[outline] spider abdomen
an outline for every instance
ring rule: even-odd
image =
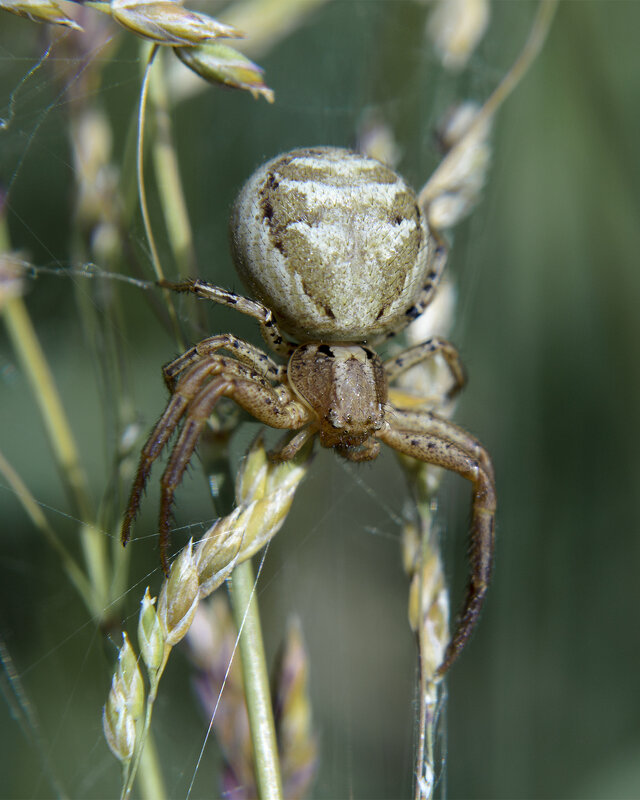
[[[301,341],[369,341],[396,328],[420,296],[435,248],[413,191],[400,176],[376,160],[340,148],[318,147],[285,153],[261,166],[243,187],[236,202],[231,222],[232,251],[238,273],[251,292],[273,311],[282,329]]]

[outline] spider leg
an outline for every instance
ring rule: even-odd
[[[466,384],[466,375],[457,350],[452,344],[442,337],[432,337],[426,341],[413,347],[407,349],[396,356],[385,360],[383,364],[388,381],[392,382],[407,370],[438,354],[442,355],[448,366],[453,379],[453,384],[447,393],[446,400],[452,400]]]
[[[198,361],[212,355],[223,349],[228,351],[241,362],[259,371],[266,378],[280,381],[286,368],[277,364],[263,351],[251,344],[230,334],[221,334],[204,339],[188,350],[183,354],[163,367],[163,374],[167,387],[172,391],[180,374]]]
[[[165,577],[169,574],[168,548],[170,536],[171,508],[175,491],[181,480],[197,444],[200,435],[217,401],[229,386],[224,378],[216,378],[207,384],[190,404],[187,418],[172,451],[161,479],[161,490],[159,536],[160,559]]]
[[[287,439],[281,444],[277,446],[268,454],[271,461],[276,462],[280,462],[290,460],[299,452],[309,439],[313,437],[317,431],[317,426],[309,425],[298,432],[292,437]]]
[[[494,471],[492,463],[486,450],[478,440],[461,427],[450,421],[445,419],[430,411],[413,411],[397,409],[392,407],[386,411],[385,417],[394,428],[409,431],[434,435],[457,445],[469,455],[480,462],[481,466],[491,479],[494,480]]]
[[[438,419],[433,427],[433,432],[428,432],[429,425],[426,420],[421,431],[399,429],[388,425],[376,433],[377,437],[396,450],[417,459],[455,472],[471,482],[473,487],[472,514],[469,538],[470,575],[466,598],[453,636],[448,645],[443,662],[438,668],[438,675],[443,676],[462,651],[478,620],[490,579],[494,548],[494,522],[496,506],[496,497],[493,471],[486,468],[483,463],[491,461],[485,452],[483,458],[474,457],[471,451],[460,444],[460,429],[452,430],[452,436],[447,436],[449,423]],[[477,444],[472,440],[474,449]]]
[[[265,383],[242,375],[247,369],[238,363],[233,370],[227,362],[225,370],[204,386],[189,404],[183,427],[172,451],[161,479],[161,493],[159,531],[160,555],[163,570],[168,576],[169,564],[167,553],[170,535],[171,511],[174,495],[196,447],[201,432],[220,397],[225,396],[229,397],[261,422],[275,428],[297,429],[309,422],[309,411],[288,392],[286,395]]]
[[[153,429],[142,449],[137,473],[131,490],[129,502],[123,520],[121,534],[122,545],[126,545],[130,538],[131,527],[137,515],[145,486],[153,464],[186,413],[194,397],[198,394],[209,377],[222,372],[244,378],[260,386],[271,388],[265,378],[251,371],[249,367],[234,360],[214,354],[192,365],[178,381],[165,410]]]
[[[129,502],[123,519],[121,531],[121,541],[123,545],[127,544],[130,538],[132,525],[138,512],[143,492],[153,464],[160,454],[172,434],[176,429],[189,404],[190,400],[198,391],[203,381],[216,367],[215,362],[202,362],[191,369],[180,381],[175,392],[171,397],[163,413],[153,429],[142,449],[137,472],[130,494]]]
[[[260,323],[261,331],[264,338],[274,351],[283,356],[288,358],[296,346],[284,339],[271,310],[261,303],[215,286],[198,279],[191,279],[180,282],[174,282],[163,279],[156,282],[160,286],[178,292],[188,292],[228,307],[234,308],[240,312],[252,317]]]

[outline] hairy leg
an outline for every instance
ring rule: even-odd
[[[460,654],[471,635],[479,617],[490,579],[494,553],[494,524],[496,505],[496,495],[493,474],[482,465],[484,461],[491,462],[487,454],[481,459],[471,455],[470,449],[464,448],[450,438],[442,438],[443,427],[439,424],[434,427],[435,433],[394,428],[390,425],[377,432],[377,437],[396,450],[421,461],[453,471],[470,481],[473,487],[472,512],[469,541],[470,575],[466,598],[454,634],[447,648],[443,662],[438,669],[438,675],[443,676]],[[459,437],[461,429],[456,429],[454,436]]]
[[[169,390],[173,391],[179,375],[195,363],[217,353],[223,349],[232,354],[233,358],[258,371],[263,377],[273,380],[280,380],[286,370],[285,366],[278,365],[263,351],[251,344],[230,334],[222,334],[207,338],[199,342],[180,356],[163,367],[163,375]]]
[[[391,408],[386,412],[385,417],[394,428],[406,431],[430,434],[451,442],[457,445],[474,459],[478,460],[486,473],[493,479],[494,475],[493,465],[487,452],[481,443],[464,429],[449,420],[445,419],[430,411],[414,411]]]
[[[198,279],[179,282],[174,282],[163,279],[157,282],[159,286],[178,292],[189,292],[201,297],[237,310],[257,320],[260,324],[262,335],[275,352],[286,357],[290,356],[296,346],[287,341],[283,336],[270,309],[259,302],[231,292]]]
[[[296,433],[293,437],[287,437],[283,442],[278,445],[269,453],[269,457],[272,461],[277,462],[287,461],[292,459],[299,452],[309,439],[313,437],[317,431],[317,426],[309,425]]]
[[[224,370],[204,386],[189,404],[181,432],[173,448],[161,479],[161,490],[159,532],[161,564],[166,575],[169,571],[168,546],[170,537],[171,511],[175,492],[182,479],[187,466],[195,450],[200,435],[220,397],[225,396],[230,398],[264,424],[277,428],[298,429],[310,421],[307,409],[289,394],[285,395],[267,384]]]
[[[396,356],[386,360],[383,364],[387,378],[390,383],[395,380],[407,370],[438,354],[442,355],[448,366],[453,379],[453,384],[447,393],[446,400],[452,400],[466,384],[466,375],[456,348],[450,342],[440,337],[433,337],[420,344],[403,351]]]
[[[226,376],[236,376],[250,382],[254,385],[271,391],[275,397],[274,403],[282,405],[285,401],[281,390],[271,387],[266,379],[256,373],[249,367],[229,357],[218,356],[214,354],[196,362],[184,371],[176,383],[174,391],[163,413],[150,434],[141,452],[138,468],[131,491],[128,505],[123,520],[121,532],[122,545],[126,545],[130,538],[131,528],[139,509],[143,492],[153,464],[180,423],[182,417],[190,412],[190,404],[207,383],[215,376],[224,372]],[[285,398],[290,396],[285,393]]]
[[[190,402],[216,367],[213,361],[199,363],[190,369],[179,382],[163,413],[151,432],[141,452],[138,468],[130,494],[129,502],[123,519],[121,531],[121,543],[126,546],[130,538],[132,525],[138,512],[143,492],[153,464],[160,454],[169,439],[178,426]]]

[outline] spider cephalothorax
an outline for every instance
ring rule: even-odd
[[[290,460],[312,436],[352,462],[375,459],[382,442],[410,457],[457,472],[473,484],[470,542],[471,577],[464,609],[440,670],[442,675],[461,651],[478,617],[490,576],[494,535],[495,489],[490,457],[478,442],[461,428],[429,411],[399,409],[389,403],[388,386],[405,371],[438,353],[446,360],[453,377],[452,395],[464,385],[464,375],[455,347],[436,336],[383,362],[371,347],[407,326],[431,301],[446,260],[445,243],[428,225],[414,193],[395,172],[375,160],[339,148],[312,148],[283,154],[259,168],[244,186],[235,205],[231,223],[233,257],[241,277],[258,301],[242,297],[198,280],[160,284],[177,291],[187,291],[235,309],[256,319],[269,346],[287,362],[280,365],[258,348],[228,333],[205,339],[164,368],[165,379],[172,392],[166,409],[144,446],[121,531],[125,545],[152,465],[176,428],[182,427],[161,480],[160,549],[163,570],[168,571],[167,553],[173,496],[194,451],[200,434],[219,398],[229,397],[258,420],[271,427],[296,431],[272,456],[277,459]]]
[[[287,370],[288,383],[300,400],[316,414],[315,428],[319,434],[319,440],[323,446],[336,448],[346,457],[352,460],[361,460],[360,453],[370,452],[373,445],[372,438],[384,425],[384,405],[387,401],[388,389],[383,365],[376,353],[366,347],[349,344],[305,344],[296,349],[290,358]],[[372,458],[379,451],[377,446],[375,452],[367,457]]]

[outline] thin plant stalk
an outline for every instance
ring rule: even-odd
[[[418,487],[417,509],[420,528],[420,547],[418,581],[419,612],[421,623],[417,627],[419,708],[416,759],[415,800],[431,800],[439,777],[436,761],[436,746],[439,718],[438,712],[445,684],[435,676],[434,668],[440,660],[449,637],[448,624],[448,594],[445,587],[443,569],[437,541],[432,526],[431,500],[422,481],[417,481]]]
[[[146,705],[144,721],[140,739],[143,744],[137,751],[133,761],[126,764],[121,800],[127,800],[130,796],[136,777],[142,796],[150,800],[164,800],[167,796],[157,753],[150,728],[154,703],[157,695],[158,683],[161,675],[161,671],[151,689]]]
[[[175,148],[173,142],[172,129],[166,85],[163,71],[156,70],[150,79],[149,96],[153,107],[155,124],[153,140],[151,146],[153,157],[156,181],[169,241],[179,274],[184,279],[192,276],[196,259],[192,231]]]
[[[146,800],[165,800],[167,797],[161,771],[156,747],[153,736],[149,730],[143,746],[140,761],[138,784],[142,797]]]
[[[151,71],[159,46],[152,45],[144,71],[140,95],[138,118],[138,128],[136,158],[137,164],[137,176],[139,200],[145,233],[150,250],[153,268],[157,279],[161,281],[165,277],[161,264],[149,216],[144,179],[144,137],[147,101]],[[184,344],[172,298],[169,290],[165,290],[165,299],[174,334],[180,348],[184,350]]]
[[[547,37],[557,6],[557,0],[541,0],[536,13],[527,41],[513,64],[506,74],[475,116],[472,124],[466,132],[465,136],[479,129],[493,118],[500,107],[522,79],[537,57]],[[443,159],[421,191],[418,198],[419,206],[424,207],[430,195],[432,186],[440,183],[440,177],[449,167],[450,158],[455,157],[454,148],[448,156]]]
[[[87,478],[80,459],[79,452],[54,379],[23,299],[19,296],[7,299],[2,314],[15,351],[30,384],[64,483],[78,517],[82,523],[80,534],[88,575],[89,584],[92,588],[93,599],[90,605],[91,610],[103,609],[107,606],[109,581],[104,537],[94,524],[93,504],[90,497]],[[0,252],[9,252],[10,248],[6,221],[0,221]]]
[[[239,632],[239,642],[247,708],[253,745],[255,774],[260,800],[282,800],[282,785],[270,689],[257,602],[255,594],[255,579],[250,559],[235,567],[230,583],[230,592],[232,609]]]

